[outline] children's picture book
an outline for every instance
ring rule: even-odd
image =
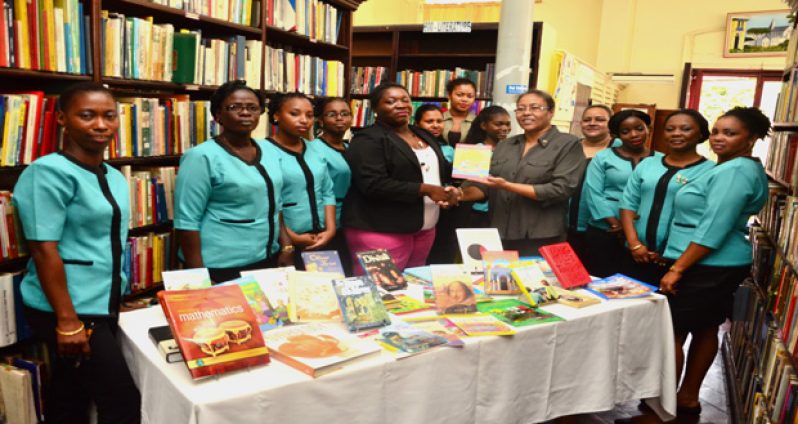
[[[419,280],[429,283],[433,282],[432,281],[431,271],[429,266],[422,266],[418,267],[413,267],[404,269],[404,274],[408,275]]]
[[[340,257],[337,251],[333,250],[328,250],[324,251],[303,251],[301,255],[306,271],[313,272],[325,272],[338,273],[341,277],[345,276]]]
[[[476,297],[471,282],[470,276],[458,265],[432,265],[431,267],[435,297],[435,304],[438,311],[443,314],[459,314],[472,313],[476,311]]]
[[[448,339],[446,338],[412,326],[403,322],[398,322],[387,327],[380,329],[379,335],[375,340],[398,358],[420,353],[436,346],[448,344]]]
[[[240,287],[236,284],[199,289],[187,290],[160,291],[157,295],[172,332],[179,346],[186,364],[193,378],[198,378],[268,363],[269,354],[262,337],[262,333],[258,329],[259,323]]]
[[[351,333],[365,329],[389,325],[391,321],[385,306],[375,285],[368,277],[360,276],[333,280],[333,285],[343,317],[343,321]]]
[[[490,163],[492,156],[493,150],[491,146],[482,144],[471,144],[457,143],[455,147],[452,176],[454,178],[466,179],[479,181],[484,179],[489,176]]]
[[[315,378],[342,368],[346,364],[379,353],[381,348],[371,340],[359,338],[340,328],[337,324],[317,322],[299,325],[281,327],[264,334],[265,341],[274,358]]]
[[[569,243],[563,242],[541,247],[539,250],[546,262],[550,265],[562,287],[568,289],[583,286],[589,283],[592,279]]]
[[[250,305],[257,318],[259,323],[259,327],[261,331],[267,331],[277,327],[280,323],[275,315],[267,298],[254,276],[248,275],[221,284],[224,285],[238,285],[241,289]]]
[[[366,273],[372,280],[377,285],[389,291],[407,288],[407,283],[402,273],[396,266],[389,252],[384,249],[378,249],[369,251],[359,252],[356,255]]]
[[[461,255],[466,272],[473,273],[482,273],[483,269],[483,259],[482,255],[487,251],[502,251],[503,249],[501,240],[497,229],[493,228],[457,228],[456,232]]]
[[[513,276],[521,293],[530,306],[535,307],[557,301],[558,295],[554,286],[550,284],[548,280],[543,273],[538,264],[532,264],[513,268],[512,272]]]
[[[570,307],[577,308],[581,308],[601,303],[601,299],[595,296],[579,291],[574,291],[565,289],[558,287],[554,287],[558,294],[557,303],[563,304]]]
[[[293,271],[288,274],[289,292],[289,318],[291,322],[329,321],[340,322],[342,317],[340,308],[332,284],[332,280],[341,278],[339,274],[301,271]]]
[[[251,276],[255,278],[268,300],[274,315],[280,324],[285,324],[290,322],[288,311],[288,306],[290,302],[288,288],[288,273],[295,270],[294,266],[287,267],[241,271],[242,277]]]
[[[540,256],[529,256],[519,258],[519,266],[537,265],[543,273],[546,280],[550,285],[561,287],[561,286],[554,273],[548,263]]]
[[[511,295],[520,293],[512,274],[513,267],[517,266],[519,258],[518,251],[486,251],[483,255],[484,277],[484,289],[486,294],[502,294]]]
[[[467,336],[464,332],[451,322],[448,318],[440,316],[429,316],[427,317],[420,317],[404,318],[405,322],[414,327],[443,337],[447,339],[447,346],[460,348],[464,346],[464,341],[460,338]]]
[[[196,268],[170,271],[162,271],[162,277],[165,290],[186,290],[211,287],[212,283],[207,268]]]
[[[479,304],[477,307],[480,312],[487,313],[512,326],[519,327],[535,325],[552,322],[562,321],[561,318],[548,312],[530,306],[515,299],[502,299],[487,303]]]
[[[492,315],[484,313],[475,313],[477,314],[447,316],[448,319],[469,336],[506,335],[511,335],[515,334],[515,330],[510,326]]]
[[[604,299],[626,299],[643,297],[648,296],[656,291],[656,287],[637,280],[619,273],[603,279],[594,281],[588,284],[587,289]]]
[[[382,301],[389,312],[396,315],[401,315],[426,310],[433,309],[430,305],[411,296],[400,294],[391,295],[393,299]]]

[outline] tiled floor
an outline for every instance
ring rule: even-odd
[[[676,422],[686,424],[724,424],[731,423],[728,411],[722,354],[720,350],[704,381],[700,394],[700,400],[702,407],[702,413],[700,418],[686,419],[681,418]],[[642,413],[637,409],[638,401],[632,401],[617,405],[612,411],[581,416],[577,420],[579,424],[613,424],[615,419],[636,416]],[[722,327],[720,337],[724,334],[726,329]]]

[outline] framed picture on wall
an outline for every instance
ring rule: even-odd
[[[729,13],[726,20],[724,50],[723,56],[731,58],[742,57],[786,56],[787,48],[793,29],[791,14],[789,9],[779,10]]]

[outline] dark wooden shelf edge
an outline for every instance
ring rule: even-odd
[[[128,231],[128,237],[137,237],[152,233],[166,232],[172,229],[173,221],[169,220],[169,221],[130,228]]]
[[[771,171],[767,170],[766,169],[766,173],[769,178],[773,181],[785,187],[789,190],[791,190],[791,185],[790,183],[775,176]]]
[[[438,53],[399,53],[398,56],[399,59],[406,58],[439,58],[444,59],[473,58],[495,58],[496,56],[495,52],[482,54],[476,53],[449,53],[442,52]]]
[[[262,32],[260,28],[253,27],[203,15],[190,13],[183,10],[142,0],[116,0],[108,3],[144,9],[150,12],[154,12],[183,20],[185,22],[199,22],[212,25],[220,29],[226,29],[233,30],[240,33],[242,32],[254,36],[260,36]]]
[[[153,295],[159,291],[164,289],[163,282],[157,282],[151,287],[141,290],[136,291],[124,296],[123,301],[127,302],[144,296]]]
[[[91,76],[89,75],[65,73],[46,71],[15,68],[0,68],[0,76],[5,77],[27,77],[43,79],[57,79],[72,81],[86,81],[91,80]]]
[[[435,97],[417,96],[413,96],[411,93],[411,100],[421,100],[444,101],[448,101],[448,97]],[[360,94],[350,93],[351,98],[363,99],[367,99],[369,96],[369,94]],[[479,101],[492,101],[492,98],[488,97],[479,97],[474,100]]]
[[[367,54],[359,54],[353,53],[352,55],[353,61],[354,59],[363,58],[391,58],[393,53],[389,52],[384,54],[379,53]]]
[[[178,166],[181,155],[166,155],[164,156],[132,157],[111,159],[106,161],[109,165],[116,166],[133,165],[156,166]]]
[[[798,131],[798,122],[791,123],[789,122],[778,122],[773,124],[773,130],[776,131]]]
[[[291,31],[287,31],[277,27],[266,25],[267,35],[267,41],[269,34],[281,37],[301,43],[305,47],[321,47],[334,50],[339,54],[348,52],[349,48],[341,45],[318,40],[312,41],[309,36],[304,35]]]
[[[29,256],[24,256],[11,259],[5,259],[0,261],[0,272],[4,272],[15,271],[19,270],[25,267],[27,263],[30,258]]]
[[[730,423],[739,423],[742,416],[740,411],[741,399],[735,378],[736,374],[733,361],[734,353],[731,348],[730,337],[728,333],[723,336],[722,348],[721,348],[725,374],[726,390],[727,405],[730,412]]]
[[[789,266],[791,271],[794,275],[798,277],[798,268],[787,256],[781,245],[778,243],[776,241],[766,228],[762,226],[761,228],[762,232],[773,246],[775,251],[782,257],[784,263],[785,263]],[[798,370],[798,368],[795,369]]]
[[[191,84],[183,84],[166,81],[144,80],[129,79],[114,77],[103,77],[102,82],[110,86],[114,86],[122,88],[145,89],[145,90],[154,89],[158,89],[175,91],[196,92],[214,92],[219,86],[210,86]]]

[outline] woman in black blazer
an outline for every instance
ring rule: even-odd
[[[352,171],[352,185],[344,201],[341,221],[350,250],[354,254],[362,251],[383,248],[389,251],[399,269],[424,265],[435,237],[435,228],[441,207],[447,208],[456,202],[455,191],[443,188],[450,181],[451,169],[438,144],[427,132],[409,125],[412,108],[410,96],[405,88],[395,83],[385,83],[375,88],[369,97],[377,115],[375,124],[358,132],[354,137],[345,155]],[[355,274],[363,274],[362,266],[356,265]]]

